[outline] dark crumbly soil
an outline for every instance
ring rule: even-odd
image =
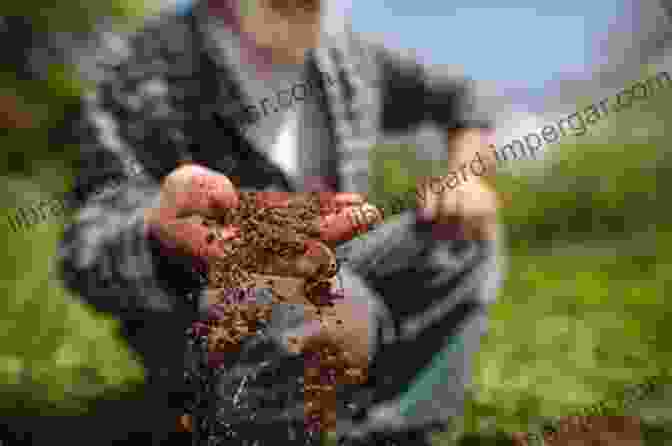
[[[238,209],[231,209],[217,219],[205,219],[206,226],[212,227],[211,240],[219,238],[218,228],[232,225],[241,228],[241,237],[231,241],[228,250],[230,254],[225,260],[215,262],[210,268],[209,283],[210,288],[224,288],[233,289],[246,288],[250,280],[250,272],[264,273],[259,267],[268,264],[271,257],[291,258],[304,253],[303,242],[320,237],[319,227],[314,223],[318,221],[320,207],[317,198],[307,194],[298,194],[289,208],[257,208],[256,203],[256,194],[252,192],[240,192],[240,205]]]
[[[240,227],[240,237],[231,241],[227,249],[229,256],[210,265],[208,287],[214,289],[240,290],[239,294],[244,298],[245,290],[254,286],[250,273],[264,274],[264,265],[268,265],[272,258],[292,259],[306,251],[303,243],[310,239],[320,239],[319,225],[320,205],[316,195],[298,193],[289,208],[257,208],[255,192],[240,192],[240,208],[230,210],[218,218],[205,219],[204,224],[212,229],[208,239],[212,242],[220,238],[219,228],[231,225]],[[306,428],[312,431],[333,430],[335,426],[335,393],[337,384],[362,383],[366,380],[366,371],[358,367],[350,367],[348,354],[335,346],[323,344],[312,346],[304,354],[311,359],[307,364],[304,385],[306,404]],[[249,303],[232,303],[228,293],[229,301],[217,306],[219,315],[208,322],[209,349],[213,352],[232,352],[238,348],[242,340],[255,334],[261,323],[269,319],[272,306]],[[320,270],[316,275],[305,280],[306,297],[314,304],[319,317],[321,307],[333,305],[325,296],[331,287],[330,279],[336,274],[336,270]]]

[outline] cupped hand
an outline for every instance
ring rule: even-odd
[[[214,242],[208,238],[210,230],[203,225],[203,217],[215,217],[232,208],[237,208],[239,204],[239,194],[231,180],[223,174],[195,164],[188,164],[177,168],[165,178],[161,187],[157,204],[145,212],[145,225],[148,235],[157,238],[168,254],[185,256],[192,259],[197,267],[204,268],[211,260],[226,258],[226,245],[240,234],[240,229],[234,226],[221,228],[219,237]],[[293,266],[282,265],[282,259],[278,259],[278,269],[295,273],[300,276],[310,275],[324,263],[333,261],[333,256],[328,256],[324,244],[331,246],[349,239],[368,230],[372,225],[382,221],[383,214],[371,205],[367,204],[361,195],[348,193],[320,192],[320,216],[316,224],[320,229],[320,239],[307,242],[305,255],[293,260]],[[285,207],[304,194],[287,192],[257,192],[257,207]]]
[[[279,257],[272,259],[272,263],[263,267],[265,273],[285,276],[312,277],[321,269],[328,270],[329,266],[335,263],[335,257],[331,248],[369,230],[375,225],[382,222],[383,214],[374,206],[366,202],[360,194],[345,193],[319,192],[318,196],[320,205],[320,215],[314,223],[319,229],[319,239],[308,240],[305,244],[306,249],[303,255],[289,259]],[[289,207],[294,200],[307,198],[304,193],[279,192],[258,192],[256,196],[258,208],[278,208]]]
[[[362,195],[354,193],[318,192],[320,207],[320,214],[319,221],[315,223],[320,227],[320,240],[330,245],[334,245],[349,240],[358,235],[366,232],[373,226],[382,222],[384,216],[380,210],[367,202]],[[258,192],[257,197],[259,207],[287,207],[296,199],[303,198],[308,193],[274,192]]]
[[[195,164],[187,164],[176,169],[166,177],[162,183],[157,203],[145,212],[145,227],[148,236],[158,239],[167,254],[185,256],[195,261],[199,267],[204,267],[210,259],[226,256],[224,248],[226,240],[232,239],[238,235],[238,228],[233,227],[223,228],[222,239],[212,243],[208,242],[209,229],[202,224],[203,217],[214,216],[228,209],[235,208],[239,205],[239,197],[233,184],[225,175]]]

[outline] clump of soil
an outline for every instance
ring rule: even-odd
[[[364,384],[367,380],[367,370],[363,368],[349,365],[351,361],[348,354],[334,345],[324,343],[319,345],[311,345],[305,355],[304,393],[306,405],[304,409],[306,428],[310,432],[333,431],[336,427],[336,391],[338,385],[357,384]]]
[[[227,246],[228,257],[211,265],[209,277],[209,286],[213,288],[246,289],[251,279],[249,272],[263,273],[266,265],[276,257],[288,259],[301,254],[305,251],[304,243],[310,239],[319,238],[320,232],[316,223],[319,217],[320,206],[317,198],[306,194],[297,195],[287,208],[259,207],[256,192],[240,192],[240,206],[236,209],[231,209],[218,218],[205,220],[204,224],[212,229],[210,241],[219,238],[218,227],[235,226],[240,228],[240,237],[233,240]]]
[[[322,264],[316,269],[292,270],[293,260],[305,253],[308,245],[319,239],[320,203],[317,194],[294,194],[290,206],[279,208],[260,206],[257,192],[240,192],[240,207],[228,211],[219,217],[205,219],[203,224],[211,229],[208,238],[210,243],[222,238],[220,229],[232,225],[240,228],[240,236],[226,242],[227,258],[212,262],[208,275],[208,288],[216,293],[207,323],[199,322],[194,327],[198,333],[207,336],[212,367],[219,367],[226,361],[227,353],[236,352],[245,338],[253,336],[270,317],[271,305],[255,303],[252,297],[259,278],[265,274],[300,275],[304,282],[304,294],[320,320],[325,307],[334,306],[333,300],[343,297],[332,291],[333,279],[339,269],[333,251],[324,244],[319,245],[333,260]],[[314,432],[335,428],[335,396],[337,384],[366,382],[366,370],[352,366],[348,353],[338,346],[324,344],[311,346],[303,351],[307,364],[304,378],[306,429]],[[273,292],[273,303],[283,303],[282,293]],[[273,280],[266,280],[268,284],[273,291]]]

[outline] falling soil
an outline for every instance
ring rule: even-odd
[[[222,242],[224,230],[231,225],[240,228],[239,236],[225,242],[226,258],[214,261],[209,267],[208,287],[215,297],[211,303],[216,309],[207,324],[198,323],[207,332],[209,352],[219,354],[214,356],[221,357],[238,350],[243,340],[254,335],[270,317],[272,305],[253,303],[253,288],[259,288],[259,277],[276,275],[302,278],[308,310],[313,310],[323,324],[324,309],[334,305],[333,300],[343,297],[332,290],[338,267],[334,253],[326,244],[318,243],[319,249],[323,250],[327,260],[302,268],[297,265],[297,259],[320,238],[320,203],[317,194],[293,194],[288,207],[276,207],[260,206],[257,192],[240,192],[240,207],[227,211],[216,218],[208,218],[202,223],[210,229],[207,241],[211,243]],[[348,353],[336,345],[323,342],[305,347],[302,352],[306,361],[304,384],[306,429],[313,432],[335,429],[336,386],[342,384],[363,384],[366,380],[366,369],[354,366]],[[281,303],[286,300],[278,290],[274,289],[273,280],[264,280],[265,288],[271,287],[273,303]]]

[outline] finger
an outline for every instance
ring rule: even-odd
[[[427,195],[427,202],[429,205],[421,216],[423,220],[432,222],[432,237],[437,240],[465,240],[469,235],[466,231],[466,226],[463,218],[458,216],[455,198],[456,196],[455,191],[444,191],[439,194],[430,191]]]
[[[327,213],[349,206],[363,205],[366,201],[365,197],[363,195],[355,193],[320,192],[318,195],[320,204],[321,213]]]
[[[332,213],[320,217],[318,222],[320,233],[320,239],[329,244],[334,244],[343,241],[352,239],[358,232],[362,225],[358,222],[359,216],[357,213],[352,211],[352,207]]]
[[[291,203],[299,197],[297,193],[282,191],[262,191],[262,192],[255,192],[256,204],[259,209],[272,208],[284,208],[289,207]]]
[[[264,191],[255,193],[257,206],[260,208],[288,208],[293,202],[301,201],[312,196],[312,193],[302,193],[279,191]],[[330,211],[344,206],[351,203],[356,204],[363,202],[361,198],[354,197],[358,194],[341,194],[330,192],[320,192],[318,196],[320,207],[322,213]],[[342,198],[340,195],[344,195]]]
[[[336,258],[332,250],[327,247],[324,243],[318,240],[309,240],[304,243],[306,249],[305,253],[298,258],[295,263],[297,275],[301,277],[314,277],[321,272],[331,272],[336,273]]]
[[[439,218],[444,217],[463,216],[464,214],[463,192],[459,190],[445,190],[440,195],[437,205]]]
[[[168,253],[175,253],[201,260],[207,260],[226,257],[226,251],[227,241],[237,237],[239,233],[239,229],[235,227],[220,228],[218,236],[214,236],[209,228],[204,226],[200,217],[190,217],[169,222],[153,227],[150,231],[160,240],[162,247]]]
[[[374,206],[369,204],[365,204],[361,206],[349,206],[327,215],[321,216],[318,223],[320,230],[320,239],[327,243],[332,244],[352,239],[356,235],[362,234],[370,230],[373,225],[381,223],[383,219],[383,214]]]
[[[238,195],[235,187],[229,178],[219,173],[200,166],[190,165],[184,168],[189,170],[185,173],[180,172],[175,180],[177,184],[174,205],[178,211],[176,216],[184,217],[196,214],[211,216],[216,216],[224,210],[238,207],[239,201]]]

